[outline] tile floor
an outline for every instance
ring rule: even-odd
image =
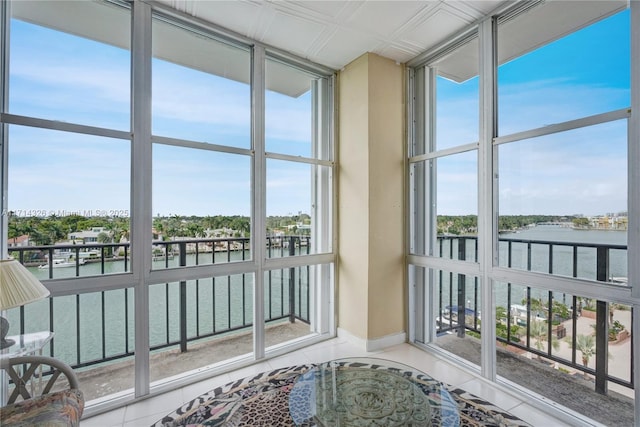
[[[504,391],[440,358],[408,344],[402,344],[375,352],[366,352],[356,345],[343,338],[335,338],[282,356],[237,370],[139,402],[105,413],[82,420],[81,427],[113,427],[117,426],[128,427],[149,426],[177,407],[214,388],[234,380],[269,370],[298,364],[322,362],[333,359],[349,357],[375,357],[393,360],[412,366],[452,386],[462,388],[512,413],[534,426],[558,427],[571,425],[559,421],[556,417],[545,413]]]

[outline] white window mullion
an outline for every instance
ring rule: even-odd
[[[423,311],[416,305],[419,297],[419,286],[414,268],[406,261],[405,266],[407,270],[407,279],[406,283],[408,300],[407,299],[408,314],[407,312],[408,338],[410,343],[416,342],[417,337],[423,336],[421,324],[417,320]],[[406,79],[407,83],[406,92],[406,99],[407,135],[406,147],[407,159],[415,154],[415,141],[417,133],[416,128],[416,119],[418,116],[418,111],[416,91],[416,79],[418,74],[414,68],[407,67],[406,72]],[[406,175],[407,188],[409,192],[408,197],[408,211],[405,213],[408,226],[405,231],[407,244],[406,249],[407,254],[415,253],[415,235],[416,227],[418,223],[415,215],[417,194],[416,194],[418,183],[417,178],[413,172],[415,165],[410,164],[407,160]]]
[[[151,30],[151,7],[145,2],[133,1],[132,34],[132,123],[131,202],[131,251],[135,301],[135,396],[140,397],[148,394],[150,389],[149,356],[149,292],[147,281],[151,268],[151,234],[152,222],[151,199],[151,153],[151,61],[152,49]]]
[[[640,30],[640,3],[630,1],[631,16],[631,114],[628,124],[628,210],[628,267],[629,283],[633,285],[632,295],[636,298],[640,298],[640,265],[637,261],[640,257],[640,168],[636,165],[640,164]],[[638,368],[635,373],[640,372]]]
[[[8,213],[8,148],[7,143],[8,139],[7,125],[0,121],[0,259],[6,259],[8,254],[8,224],[9,220]],[[6,113],[8,105],[8,76],[10,11],[9,9],[11,2],[5,1],[0,3],[0,113]],[[8,396],[8,381],[4,370],[0,370],[0,406],[4,406]],[[0,315],[6,315],[5,311],[0,310]]]
[[[479,29],[480,85],[479,120],[480,124],[478,163],[478,221],[479,257],[482,285],[482,317],[483,327],[481,353],[481,371],[483,376],[492,381],[496,378],[496,361],[495,346],[496,342],[495,327],[495,317],[493,284],[490,273],[497,255],[497,249],[495,228],[496,196],[497,190],[494,186],[493,175],[493,169],[496,165],[493,147],[493,139],[496,135],[496,66],[495,55],[496,47],[494,26],[496,25],[493,19],[487,19],[480,24]]]
[[[266,171],[265,138],[265,49],[260,46],[255,46],[252,51],[251,72],[252,77],[251,86],[252,100],[251,104],[252,120],[252,147],[254,151],[252,174],[252,182],[253,202],[252,207],[251,250],[257,267],[254,279],[253,324],[254,356],[257,360],[265,357],[265,323],[264,300],[264,267],[266,255]]]
[[[8,134],[7,125],[4,123],[0,123],[0,259],[7,258],[8,226],[9,219],[8,214]],[[8,108],[9,58],[10,8],[11,2],[3,1],[0,5],[0,109],[0,113],[6,113]]]
[[[311,241],[314,248],[313,253],[326,253],[333,250],[332,218],[333,206],[332,200],[333,188],[333,162],[331,167],[322,166],[318,165],[312,168],[312,232]],[[332,139],[331,134],[332,130],[330,92],[333,87],[331,78],[320,78],[312,81],[312,158],[333,161]],[[330,310],[333,298],[331,265],[323,264],[312,268],[309,279],[309,298],[311,302],[309,309],[309,315],[312,330],[319,333],[333,333],[332,318]]]
[[[437,159],[433,158],[425,161],[425,185],[423,190],[426,191],[424,209],[425,222],[424,231],[424,242],[425,254],[431,257],[438,256],[437,249]],[[424,132],[424,153],[431,154],[437,150],[437,69],[430,67],[425,67],[425,119],[426,128]],[[424,306],[425,343],[435,343],[437,336],[436,332],[437,326],[435,319],[439,316],[438,297],[440,284],[435,269],[427,269],[423,277],[425,281]]]
[[[640,256],[640,170],[637,166],[640,162],[640,13],[640,3],[636,1],[630,1],[631,59],[631,116],[629,120],[628,141],[628,245],[627,253],[628,261],[628,275],[632,288],[632,294],[636,299],[640,299],[640,265],[637,261]],[[633,351],[633,362],[634,367],[633,380],[635,387],[634,417],[636,426],[640,423],[640,392],[639,388],[640,380],[640,351]],[[640,329],[640,304],[634,304],[632,332],[633,330],[633,347],[638,349],[638,333]]]

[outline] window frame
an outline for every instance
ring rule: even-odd
[[[407,72],[407,124],[409,209],[407,214],[409,255],[407,259],[408,279],[409,333],[410,341],[426,348],[432,348],[436,337],[435,314],[428,298],[435,293],[433,275],[413,272],[421,267],[480,277],[482,285],[482,309],[484,330],[482,341],[480,375],[493,382],[497,382],[494,287],[499,283],[513,283],[576,295],[583,295],[601,300],[628,304],[640,312],[640,264],[636,262],[640,253],[640,171],[635,165],[640,164],[640,81],[637,77],[640,73],[640,5],[633,1],[629,4],[631,24],[631,106],[557,124],[497,137],[497,33],[498,17],[516,14],[528,5],[506,5],[478,23],[471,26],[449,40],[409,62]],[[627,261],[630,286],[624,287],[599,282],[510,269],[498,266],[498,183],[497,179],[498,147],[502,144],[621,119],[628,119],[628,228]],[[434,71],[429,65],[456,48],[474,32],[478,32],[479,41],[480,105],[478,179],[478,222],[479,262],[475,264],[456,260],[441,259],[426,250],[424,255],[417,255],[416,247],[432,245],[436,219],[432,206],[435,198],[435,187],[429,174],[411,176],[411,165],[417,162],[437,157],[443,153],[433,150],[434,129],[430,123],[435,123]],[[635,391],[635,418],[640,420],[640,391]],[[640,316],[635,314],[631,330],[640,331]],[[634,369],[633,382],[640,385],[640,369]],[[640,367],[640,355],[635,351],[632,363]],[[421,145],[430,148],[419,155]],[[421,285],[428,291],[426,296],[420,289]]]
[[[162,283],[241,274],[253,274],[254,348],[250,361],[282,354],[335,335],[334,290],[337,233],[334,226],[337,210],[336,206],[334,101],[336,88],[336,71],[238,35],[208,22],[189,16],[166,5],[114,0],[105,1],[129,7],[131,17],[131,131],[122,131],[8,114],[9,43],[11,12],[11,1],[0,4],[0,80],[0,140],[1,144],[0,207],[0,255],[6,257],[8,228],[7,204],[8,126],[14,124],[129,140],[131,144],[131,173],[130,242],[133,262],[129,273],[44,281],[52,297],[133,288],[135,320],[135,399],[147,396],[152,390],[149,373],[149,286]],[[162,270],[152,270],[152,235],[143,231],[152,229],[152,147],[153,143],[244,155],[251,157],[251,259],[227,264],[204,265]],[[152,45],[152,19],[156,13],[179,24],[200,30],[227,43],[245,47],[250,55],[251,148],[244,149],[152,135],[151,77]],[[316,254],[268,260],[265,252],[266,236],[257,230],[265,230],[266,210],[266,163],[270,157],[315,166],[323,170],[312,177],[313,217],[318,228],[313,237],[318,250]],[[303,158],[265,152],[264,129],[265,63],[268,57],[318,76],[313,88],[314,106],[311,119],[315,131],[313,137],[313,157]],[[312,300],[309,315],[315,330],[304,339],[269,349],[265,349],[264,300],[264,274],[270,270],[315,265],[313,278],[309,278]],[[106,410],[131,402],[129,395],[101,402],[99,410]],[[187,378],[152,386],[155,393],[169,390],[193,380]],[[224,368],[229,369],[249,362],[241,360]],[[213,375],[213,370],[201,374],[202,378]]]

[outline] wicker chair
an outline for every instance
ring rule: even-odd
[[[75,374],[71,368],[63,362],[57,359],[45,356],[22,356],[0,360],[0,368],[4,370],[13,384],[7,402],[7,406],[0,408],[0,425],[25,426],[43,425],[52,426],[78,426],[84,407],[84,399]]]

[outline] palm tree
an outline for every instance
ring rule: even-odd
[[[113,240],[111,235],[108,233],[102,232],[97,235],[97,241],[100,243],[105,244],[112,243]],[[113,246],[112,248],[111,246],[106,248],[107,256],[112,256],[113,254]]]
[[[544,350],[544,345],[548,340],[548,331],[547,322],[535,321],[530,323],[529,330],[530,336],[535,339],[535,344],[536,348],[540,351]],[[551,340],[552,348],[557,351],[560,345],[558,339],[552,335]],[[523,327],[524,331],[524,334],[526,334],[526,327]],[[540,354],[536,358],[541,359]]]
[[[62,228],[61,224],[54,219],[48,219],[43,221],[41,225],[41,230],[48,235],[49,244],[55,244],[56,242],[66,238],[67,236],[66,232]]]
[[[507,319],[507,311],[505,307],[501,306],[496,306],[496,320],[499,321],[503,319]]]
[[[584,367],[587,367],[590,359],[595,353],[595,337],[592,335],[576,335],[576,350],[580,351],[582,355],[582,362]],[[587,372],[585,371],[583,376],[587,379],[589,378]]]
[[[186,230],[189,236],[192,237],[199,238],[197,237],[202,237],[204,235],[204,231],[203,227],[199,224],[194,222],[189,222],[186,226]]]

